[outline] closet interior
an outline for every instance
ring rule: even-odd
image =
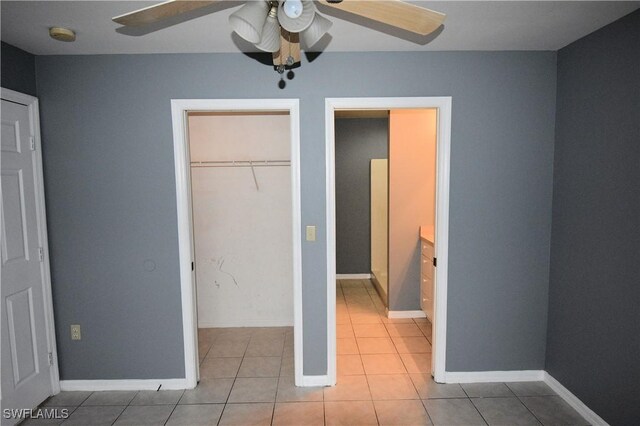
[[[251,379],[272,380],[274,389],[282,375],[293,380],[293,285],[291,152],[290,117],[287,112],[192,112],[187,115],[191,173],[192,229],[194,243],[200,380],[218,386],[226,380],[235,386],[251,387]]]

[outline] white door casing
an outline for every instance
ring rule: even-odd
[[[435,270],[433,341],[432,365],[434,380],[439,383],[446,382],[446,351],[448,266],[449,217],[449,180],[452,108],[452,97],[390,97],[388,98],[325,98],[325,125],[326,137],[325,141],[326,181],[327,293],[327,369],[330,383],[335,385],[337,376],[336,367],[337,356],[336,351],[336,282],[335,174],[335,110],[342,110],[434,109],[438,110],[436,169],[437,173],[436,181],[435,250],[438,266]]]
[[[1,132],[2,169],[0,234],[1,238],[1,297],[0,310],[2,358],[1,401],[3,409],[33,409],[51,395],[59,391],[52,309],[45,217],[37,103],[35,98],[7,90],[2,89]],[[19,419],[6,419],[3,415],[2,424],[13,424]]]
[[[302,281],[302,249],[300,183],[300,158],[299,99],[172,99],[171,104],[174,146],[174,155],[180,266],[185,364],[185,379],[187,388],[192,388],[196,386],[199,375],[198,367],[197,316],[195,288],[195,276],[192,266],[194,258],[192,211],[190,186],[188,133],[187,112],[194,111],[242,112],[289,111],[291,147],[290,145],[292,201],[292,227],[294,322],[294,376],[296,386],[315,386],[327,384],[327,376],[303,376]]]

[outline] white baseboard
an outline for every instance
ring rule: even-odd
[[[445,372],[445,383],[476,383],[499,382],[510,382],[533,381],[543,381],[546,373],[542,370],[518,370],[514,371],[489,371],[467,372]]]
[[[331,383],[328,375],[303,375],[302,380],[301,387],[324,386],[333,386],[333,384]]]
[[[426,314],[421,310],[394,311],[386,311],[388,318],[393,319],[416,318],[426,318]]]
[[[336,274],[336,279],[345,279],[343,280],[352,279],[371,279],[371,274],[369,273],[362,273],[360,274]]]
[[[469,372],[445,372],[445,383],[471,383],[504,382],[543,381],[566,402],[592,425],[597,426],[610,426],[606,422],[563,385],[544,370],[517,370],[515,371],[491,371]],[[60,380],[60,391],[78,391],[157,390],[159,387],[164,390],[177,390],[186,389],[186,379],[138,379],[128,380]],[[328,375],[302,376],[301,386],[332,386]]]
[[[100,391],[131,390],[156,390],[160,387],[163,390],[175,390],[188,389],[186,379],[140,379],[124,380],[60,380],[60,387],[61,391]]]
[[[468,372],[445,372],[445,383],[476,383],[499,382],[543,381],[566,402],[592,425],[597,426],[610,426],[606,422],[563,385],[544,370],[522,370],[518,371],[490,371]]]
[[[371,282],[372,282],[377,293],[380,297],[385,306],[385,310],[387,310],[388,298],[386,292],[373,272],[371,274]]]
[[[570,391],[554,378],[545,371],[544,374],[544,382],[575,410],[591,424],[595,426],[608,426],[608,423],[599,416]]]
[[[239,328],[246,327],[293,327],[293,319],[277,320],[249,320],[238,318],[234,318],[230,317],[214,323],[212,322],[198,322],[198,328],[220,328],[235,327]]]

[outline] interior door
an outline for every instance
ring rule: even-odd
[[[1,300],[0,311],[1,333],[1,403],[3,409],[33,409],[52,394],[52,388],[45,290],[45,268],[40,229],[45,228],[39,223],[37,181],[37,160],[33,138],[33,125],[28,106],[2,99],[1,110],[1,230]],[[3,415],[2,424],[14,424],[17,420],[6,419]]]

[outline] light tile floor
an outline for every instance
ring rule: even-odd
[[[426,319],[389,320],[384,315],[384,305],[369,280],[339,280],[337,287],[337,318],[338,382],[335,387],[295,388],[293,377],[293,328],[265,328],[199,329],[199,344],[201,381],[196,389],[184,391],[100,392],[64,392],[49,399],[43,405],[49,408],[67,408],[72,415],[62,424],[69,425],[262,425],[511,425],[584,425],[589,424],[542,382],[466,384],[435,384],[429,373],[431,358],[431,326]],[[30,420],[22,424],[59,424],[59,422]]]

